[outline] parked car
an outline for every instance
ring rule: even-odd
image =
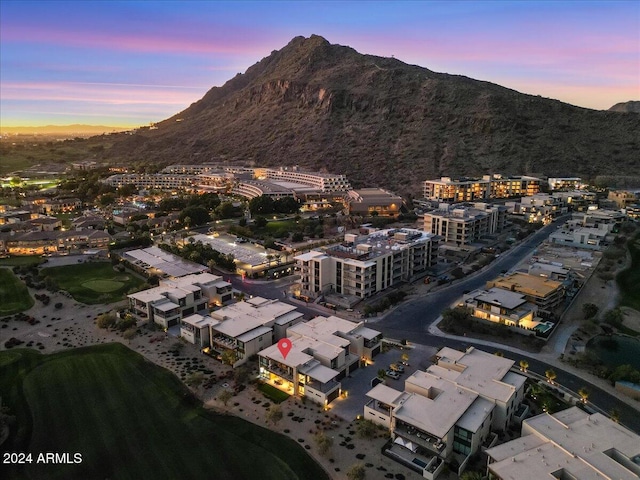
[[[387,370],[386,375],[388,377],[396,380],[400,378],[400,374],[397,372],[393,370]]]
[[[400,373],[404,373],[404,366],[399,363],[394,363],[389,366],[389,369],[396,372]]]

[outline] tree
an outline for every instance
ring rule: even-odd
[[[225,350],[221,355],[223,363],[225,363],[232,366],[236,361],[237,360],[237,356],[235,351],[233,350]]]
[[[101,196],[98,203],[98,204],[103,207],[113,204],[115,201],[115,197],[112,193],[107,193],[102,195]]]
[[[269,214],[274,212],[274,200],[268,196],[263,195],[261,196],[252,198],[249,202],[249,210],[253,215],[258,214]]]
[[[609,324],[617,328],[621,327],[623,322],[623,314],[620,308],[618,308],[611,310],[607,311],[604,315],[604,321]]]
[[[318,432],[314,437],[317,444],[319,453],[323,456],[326,456],[330,451],[333,445],[333,439],[322,432]]]
[[[386,371],[383,369],[379,369],[377,373],[378,378],[383,379],[386,377]]]
[[[99,328],[103,329],[107,329],[113,327],[116,323],[116,318],[114,314],[108,313],[103,313],[98,316],[96,324]]]
[[[366,475],[366,471],[363,465],[358,463],[359,464],[354,464],[350,467],[346,473],[348,480],[364,480]]]
[[[283,413],[281,407],[278,405],[272,405],[267,409],[265,417],[267,421],[271,422],[274,425],[278,423],[283,417]]]
[[[578,390],[578,393],[581,398],[581,401],[586,404],[590,393],[585,387],[583,387]]]
[[[456,279],[460,279],[460,278],[464,277],[464,273],[462,269],[459,267],[457,267],[451,271],[451,275]]]
[[[228,390],[224,389],[218,394],[217,399],[223,403],[225,407],[226,407],[229,401],[230,401],[233,396],[232,392]]]
[[[235,369],[234,370],[233,375],[234,373],[234,381],[238,384],[242,384],[246,383],[249,378],[250,374],[249,368],[248,367],[243,365]]]
[[[356,428],[357,434],[359,438],[368,439],[376,438],[375,437],[377,433],[378,427],[375,423],[370,420],[363,419],[358,421]]]
[[[589,319],[595,317],[599,310],[598,306],[592,303],[585,303],[582,308],[585,319]]]
[[[610,412],[610,417],[613,422],[618,423],[620,422],[620,411],[615,408],[613,408]]]
[[[191,374],[184,380],[186,384],[193,387],[197,387],[201,385],[204,380],[204,376],[203,372],[195,372]]]
[[[129,344],[134,337],[135,337],[137,330],[135,327],[131,327],[124,331],[123,336],[124,339],[129,341]]]
[[[549,369],[545,371],[545,375],[549,383],[554,384],[554,380],[558,377],[557,376],[556,372],[552,369]]]
[[[262,228],[266,227],[268,223],[265,217],[261,216],[257,216],[256,218],[255,216],[254,225],[258,228]]]
[[[528,360],[522,359],[519,363],[521,371],[526,372],[529,366]]]
[[[481,480],[484,478],[482,473],[481,472],[473,471],[465,471],[460,477],[459,476],[460,480]]]
[[[222,219],[232,218],[235,214],[236,209],[231,202],[222,202],[215,210],[216,214]],[[246,218],[245,220],[245,224],[240,226],[246,226]]]
[[[199,206],[189,206],[184,209],[180,214],[179,218],[182,223],[186,223],[186,219],[190,219],[190,226],[197,226],[202,225],[210,221],[210,217],[209,212],[206,208]]]

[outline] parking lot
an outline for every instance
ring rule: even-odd
[[[401,374],[399,379],[385,378],[386,385],[400,391],[404,391],[404,380],[417,370],[424,370],[431,365],[430,359],[438,350],[434,347],[420,346],[405,349],[393,348],[375,357],[373,364],[359,369],[354,372],[348,377],[342,380],[342,390],[347,392],[346,398],[339,398],[330,404],[332,413],[350,421],[363,413],[363,407],[367,400],[366,394],[372,387],[372,381],[377,378],[379,369],[388,370],[391,363],[400,362],[403,353],[409,354],[409,366],[405,366],[405,372]]]

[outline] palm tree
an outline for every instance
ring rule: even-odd
[[[529,366],[529,364],[527,360],[523,359],[519,361],[519,363],[521,371],[525,372],[526,373]]]
[[[386,377],[386,371],[383,369],[379,369],[377,373],[378,378],[383,379]]]
[[[578,390],[578,391],[579,396],[581,397],[581,401],[586,404],[590,393],[585,387],[583,387]]]
[[[552,369],[549,369],[545,371],[545,374],[549,383],[554,384],[554,381],[557,376],[556,372]]]

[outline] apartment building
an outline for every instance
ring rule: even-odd
[[[564,287],[562,283],[548,278],[526,274],[526,273],[518,272],[503,276],[487,282],[486,287],[488,289],[495,287],[506,290],[523,294],[528,302],[533,303],[538,306],[539,310],[550,312],[560,305],[564,297]]]
[[[577,407],[570,408],[553,414],[544,413],[523,421],[521,437],[487,450],[488,459],[487,472],[489,478],[497,480],[517,479],[522,480],[537,480],[545,478],[591,480],[604,479],[637,480],[640,476],[640,436],[599,413],[590,414]]]
[[[578,189],[582,187],[582,181],[580,177],[549,177],[547,181],[550,191],[565,191],[574,190]]]
[[[297,268],[301,276],[300,285],[301,294],[314,298],[324,293],[335,293],[360,299],[371,296],[403,281],[411,281],[424,275],[428,269],[435,265],[438,245],[438,237],[418,230],[410,229],[388,229],[374,232],[366,235],[346,234],[343,244],[330,247],[322,251],[312,251],[295,257]]]
[[[303,320],[303,314],[297,311],[294,306],[276,300],[254,297],[247,300],[233,304],[211,312],[210,316],[216,322],[210,324],[210,344],[212,352],[221,356],[227,352],[232,352],[234,360],[233,368],[246,362],[249,358],[287,335],[287,330]]]
[[[319,316],[307,322],[298,323],[287,329],[287,337],[291,342],[292,348],[285,357],[276,344],[259,352],[260,376],[262,380],[286,392],[311,399],[315,402],[326,406],[341,394],[341,379],[359,367],[361,360],[369,359],[380,350],[382,335],[378,332],[364,326],[363,322],[352,322],[333,316],[327,317]]]
[[[344,201],[348,214],[371,215],[375,212],[376,215],[383,216],[394,217],[398,215],[403,204],[403,198],[381,188],[365,188],[356,190],[350,190],[345,197]]]
[[[437,180],[427,180],[424,184],[424,197],[431,200],[450,203],[469,202],[493,198],[506,198],[533,195],[540,191],[540,179],[527,176],[505,176],[498,174],[486,175],[481,178],[462,178],[442,177]]]
[[[364,408],[364,417],[389,429],[393,442],[386,453],[420,473],[426,478],[435,479],[443,469],[444,462],[456,459],[461,466],[458,474],[462,473],[468,460],[491,437],[491,430],[503,430],[508,426],[524,398],[525,377],[511,371],[514,362],[470,347],[465,353],[444,347],[436,355],[437,362],[425,371],[417,371],[406,380],[403,393],[382,384],[377,385],[366,394],[370,399]]]
[[[506,206],[509,212],[516,215],[522,215],[529,223],[541,222],[547,224],[559,215],[568,211],[568,206],[562,198],[553,195],[545,194],[537,194],[532,196],[523,197],[516,202],[507,202]]]
[[[608,200],[613,201],[618,208],[622,209],[626,208],[630,204],[634,204],[638,202],[638,197],[635,193],[628,191],[617,190],[613,190],[608,192]]]
[[[221,304],[231,299],[231,284],[224,281],[221,277],[207,273],[201,273],[184,276],[180,278],[164,279],[160,280],[159,286],[128,295],[130,312],[141,322],[153,321],[165,329],[180,324],[182,319],[198,312],[207,312],[209,307],[215,304]]]
[[[466,245],[478,241],[484,236],[501,232],[504,228],[506,220],[506,208],[499,205],[492,205],[479,202],[471,204],[440,204],[440,209],[424,213],[424,231],[441,237],[444,242],[459,245]]]

